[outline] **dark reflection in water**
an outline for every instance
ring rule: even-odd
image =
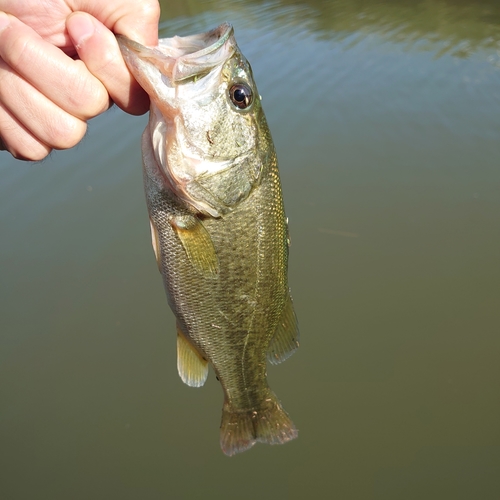
[[[397,43],[401,43],[409,49],[425,50],[438,48],[438,55],[449,53],[457,57],[466,57],[479,50],[490,49],[495,51],[500,50],[500,13],[498,1],[492,0],[471,1],[465,0],[384,0],[279,0],[275,2],[263,2],[253,1],[225,3],[211,0],[205,2],[165,3],[163,7],[163,18],[168,19],[183,15],[191,16],[214,10],[225,11],[229,4],[233,10],[254,8],[259,14],[268,9],[278,12],[278,21],[289,28],[294,24],[323,36],[338,39],[355,34],[360,38],[375,34],[385,40]]]
[[[168,309],[152,253],[141,179],[139,138],[147,118],[128,117],[116,109],[93,121],[85,141],[72,151],[57,152],[40,165],[25,165],[0,153],[0,497],[11,499],[263,498],[416,499],[498,499],[500,490],[500,363],[500,250],[500,94],[499,43],[500,3],[492,1],[388,1],[232,2],[182,0],[163,2],[161,35],[188,34],[211,28],[226,20],[234,24],[239,45],[251,62],[277,148],[292,239],[290,279],[302,333],[301,350],[283,365],[269,368],[270,382],[299,428],[299,439],[283,447],[259,446],[230,461],[218,449],[221,391],[212,374],[203,390],[190,390],[179,381],[175,364],[175,322]]]

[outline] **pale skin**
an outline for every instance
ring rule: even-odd
[[[67,149],[77,144],[85,135],[88,120],[106,111],[113,102],[129,114],[142,114],[149,109],[149,99],[130,74],[121,55],[114,34],[122,34],[145,45],[156,45],[158,40],[159,5],[157,0],[0,0],[0,148],[10,152],[16,159],[36,161],[43,159],[54,149]]]

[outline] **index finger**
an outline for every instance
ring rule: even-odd
[[[158,25],[160,14],[160,6],[158,0],[130,0],[110,1],[106,2],[100,1],[93,1],[81,2],[73,0],[70,2],[73,12],[82,11],[91,15],[97,19],[111,31],[116,34],[121,34],[144,45],[154,46],[158,44]]]
[[[45,41],[32,29],[13,16],[0,12],[0,18],[7,19],[7,25],[0,33],[0,58],[19,75],[60,108],[72,115],[86,120],[103,112],[109,107],[109,99],[108,94],[104,86],[97,78],[93,76],[82,62],[71,58],[55,46]]]

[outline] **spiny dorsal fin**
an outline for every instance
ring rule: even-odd
[[[190,261],[200,274],[206,277],[213,278],[218,274],[219,266],[218,260],[214,246],[210,236],[200,220],[193,215],[184,215],[180,216],[176,216],[171,220],[171,224],[182,244]]]
[[[194,387],[200,387],[204,385],[208,375],[208,363],[189,342],[186,338],[178,325],[177,326],[177,366],[179,375],[183,382],[189,386]]]
[[[297,321],[293,306],[293,303],[290,295],[289,295],[280,320],[275,333],[270,343],[267,353],[267,358],[271,364],[278,364],[284,361],[292,355],[296,351],[299,346],[299,334]]]

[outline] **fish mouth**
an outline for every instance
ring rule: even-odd
[[[158,90],[154,87],[160,84],[174,86],[186,80],[208,72],[225,61],[234,53],[236,46],[233,27],[228,23],[224,23],[214,29],[201,34],[182,37],[178,36],[162,39],[156,47],[150,47],[142,45],[122,35],[115,36],[127,66],[137,81],[152,98],[158,95]]]

